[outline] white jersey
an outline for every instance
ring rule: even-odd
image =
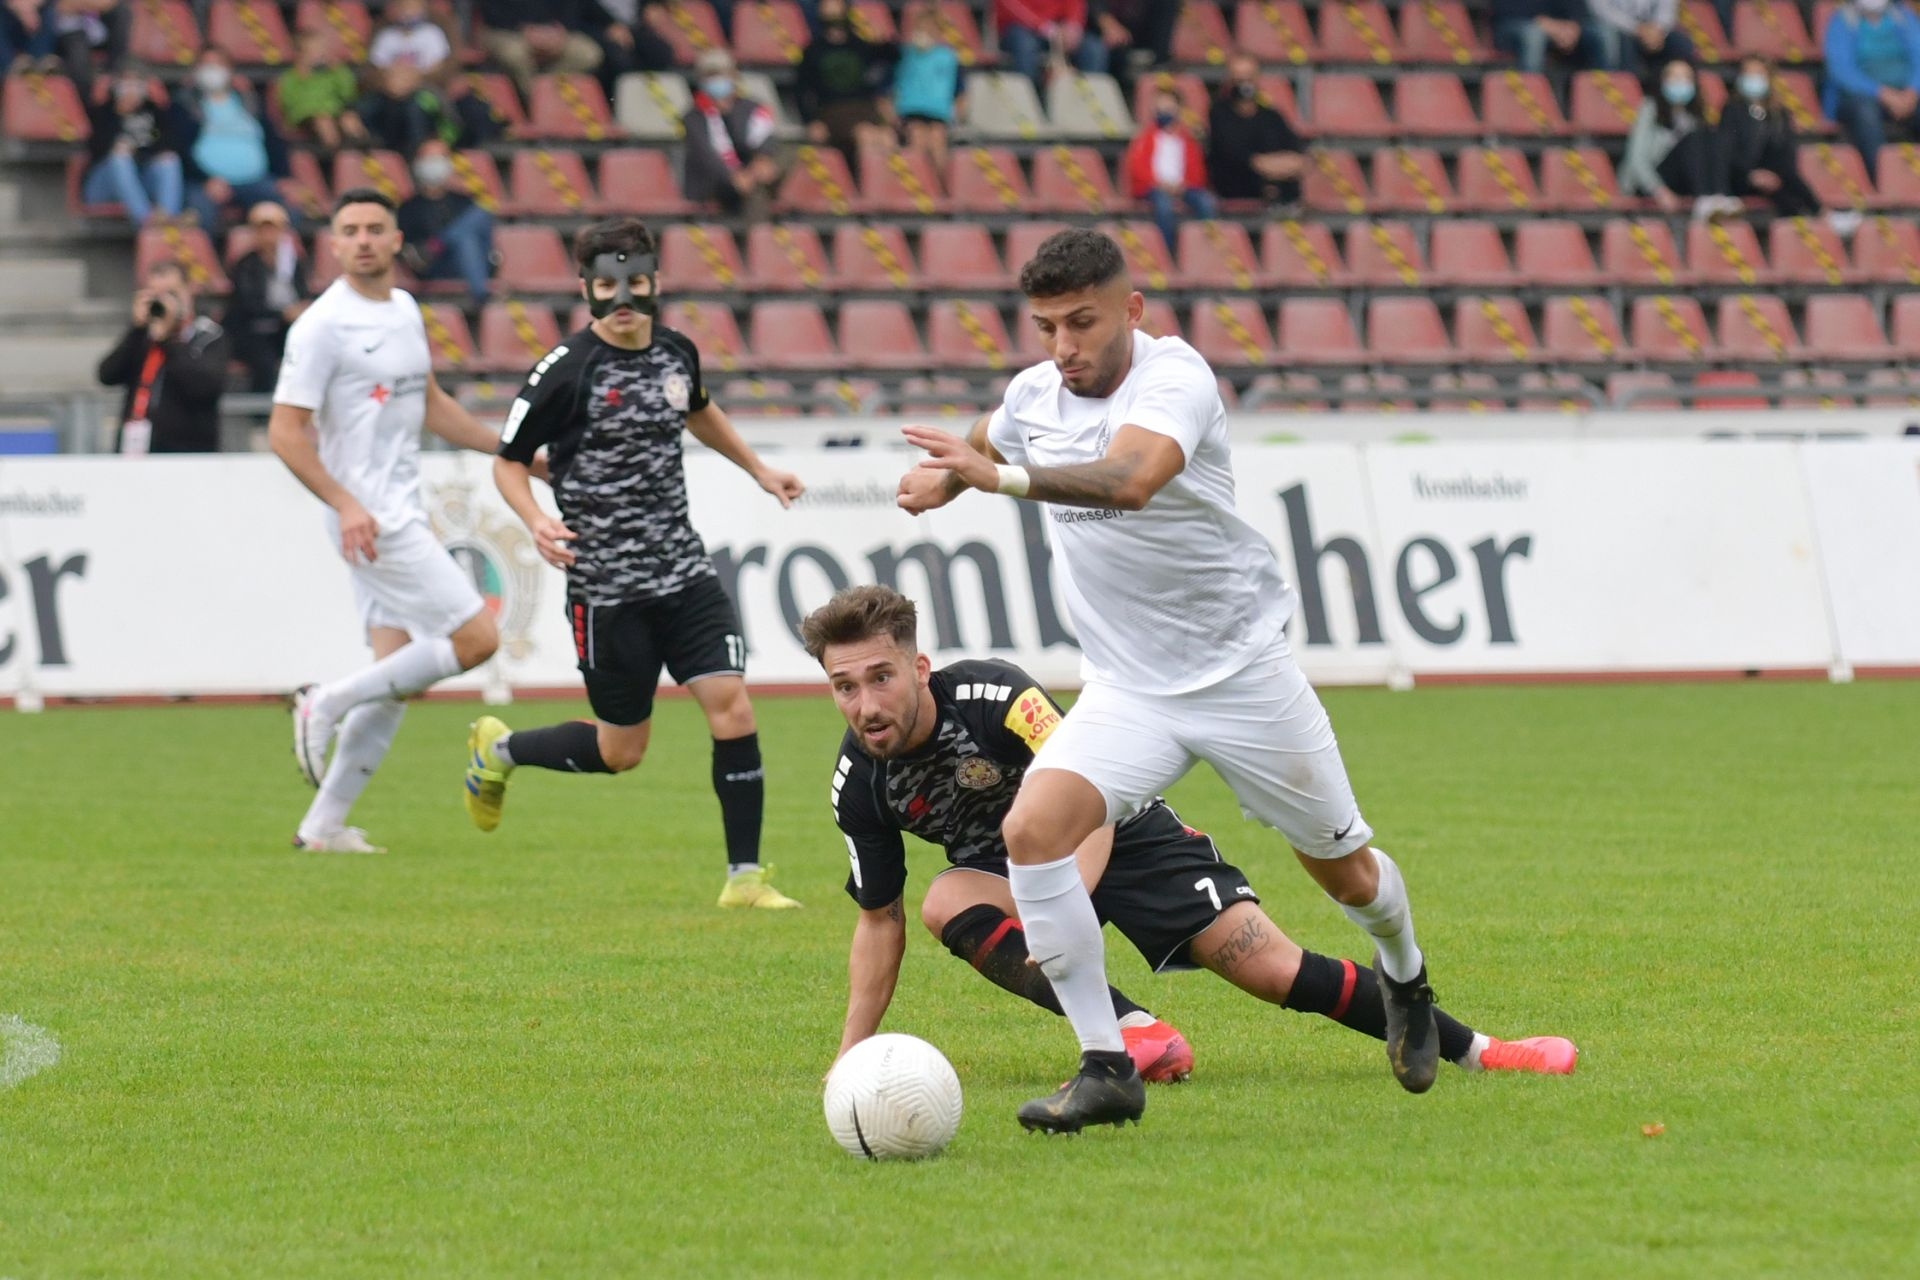
[[[374,301],[353,290],[343,276],[326,289],[290,327],[273,401],[313,411],[321,460],[329,474],[371,514],[383,533],[426,518],[420,494],[418,458],[432,356],[419,306],[409,293],[396,288],[385,302]]]
[[[1270,543],[1236,509],[1226,416],[1214,374],[1201,355],[1179,338],[1154,338],[1135,331],[1131,369],[1113,395],[1101,400],[1071,394],[1052,362],[1031,367],[1014,379],[990,421],[989,440],[1013,464],[1044,466],[1078,465],[1103,457],[1113,434],[1127,424],[1165,435],[1181,445],[1187,465],[1139,511],[1046,505],[1053,547],[1058,555],[1067,610],[1082,646],[1084,679],[1119,684],[1144,693],[1177,694],[1212,685],[1247,666],[1281,634],[1294,604]]]

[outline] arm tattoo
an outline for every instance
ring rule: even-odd
[[[1223,973],[1232,969],[1241,962],[1267,948],[1272,943],[1272,934],[1263,928],[1263,919],[1256,913],[1233,932],[1224,944],[1215,950],[1209,958],[1209,967]]]
[[[1139,469],[1139,457],[1117,457],[1107,456],[1091,462],[1066,466],[1028,467],[1030,482],[1026,497],[1031,500],[1075,507],[1110,508],[1115,505],[1121,492]]]

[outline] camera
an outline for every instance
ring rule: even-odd
[[[167,314],[166,304],[159,298],[150,299],[147,307],[146,316],[149,321],[156,321],[164,319]]]

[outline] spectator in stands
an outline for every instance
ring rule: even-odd
[[[1693,61],[1697,53],[1689,37],[1675,30],[1679,0],[1588,0],[1597,44],[1599,65],[1608,69],[1627,70],[1645,82],[1654,68],[1660,68],[1675,60]]]
[[[1823,105],[1826,115],[1840,123],[1862,157],[1870,177],[1877,177],[1878,152],[1892,131],[1905,139],[1920,135],[1920,17],[1904,6],[1881,0],[1855,0],[1833,12],[1825,31],[1826,80]]]
[[[959,106],[960,70],[957,52],[943,39],[935,12],[930,6],[916,10],[910,21],[909,37],[895,66],[893,110],[904,126],[906,146],[925,153],[938,174],[946,171],[949,131]]]
[[[1799,172],[1798,141],[1791,115],[1777,100],[1771,64],[1764,58],[1750,54],[1741,60],[1732,95],[1724,107],[1716,131],[1717,152],[1723,169],[1725,190],[1733,199],[1757,194],[1769,200],[1776,214],[1789,217],[1806,216],[1820,212],[1819,200]],[[1858,221],[1836,216],[1836,230],[1851,231]]]
[[[1741,209],[1738,200],[1728,206],[1713,136],[1699,110],[1697,77],[1691,62],[1676,59],[1663,66],[1659,93],[1644,100],[1627,140],[1619,175],[1624,192],[1651,197],[1667,215],[1677,213],[1691,200],[1695,216],[1701,218]]]
[[[463,114],[484,110],[477,98],[462,98],[466,111],[423,80],[420,71],[408,62],[394,62],[378,75],[378,88],[362,99],[357,110],[371,139],[377,144],[411,158],[429,138],[438,138],[454,146],[465,142],[468,131]]]
[[[382,25],[376,32],[369,46],[368,61],[374,68],[383,70],[397,64],[410,65],[428,79],[442,79],[457,68],[451,59],[452,47],[447,31],[428,17],[425,0],[391,0],[384,13]]]
[[[594,37],[603,53],[598,75],[610,99],[619,77],[630,72],[662,72],[674,69],[676,56],[672,45],[665,35],[673,27],[663,0],[596,0],[603,24]]]
[[[1171,61],[1171,48],[1181,6],[1180,0],[1089,0],[1090,26],[1106,44],[1109,66],[1118,76],[1123,66],[1135,70],[1167,66]]]
[[[223,322],[237,360],[248,368],[248,390],[259,393],[273,391],[289,327],[306,307],[311,297],[306,270],[286,210],[277,203],[262,202],[249,211],[248,222],[253,238],[251,248],[232,265],[229,273],[233,289]]]
[[[130,454],[216,452],[219,448],[220,400],[227,376],[228,342],[219,324],[196,313],[184,269],[176,261],[162,260],[149,267],[143,287],[133,296],[131,328],[98,366],[97,377],[102,385],[126,387],[115,451]]]
[[[1125,169],[1131,195],[1148,203],[1170,252],[1175,250],[1179,217],[1176,203],[1183,200],[1194,217],[1211,220],[1217,216],[1217,201],[1207,186],[1207,175],[1200,147],[1180,120],[1180,100],[1170,89],[1156,92],[1152,124],[1135,137],[1127,151]]]
[[[424,142],[412,166],[416,193],[400,204],[396,218],[404,239],[403,256],[408,266],[423,279],[459,279],[465,282],[473,305],[483,305],[490,293],[490,278],[493,262],[493,218],[468,195],[451,187],[454,171],[450,149],[444,141],[435,139]]]
[[[244,209],[259,201],[277,199],[274,156],[279,141],[271,135],[249,85],[234,76],[225,53],[210,47],[203,51],[193,73],[193,87],[180,100],[176,126],[189,159],[187,203],[210,233],[215,230],[221,209],[236,205]]]
[[[109,73],[117,73],[125,60],[132,18],[130,6],[125,0],[48,0],[40,19],[43,29],[50,29],[54,47],[83,98],[90,93],[93,82],[96,54],[104,54]]]
[[[1495,48],[1514,57],[1521,72],[1544,73],[1550,53],[1574,66],[1593,67],[1603,65],[1599,32],[1588,11],[1587,0],[1492,0],[1492,29]]]
[[[723,211],[757,220],[766,218],[782,169],[770,150],[775,124],[771,109],[738,93],[733,61],[724,50],[708,49],[696,61],[696,83],[691,107],[682,119],[685,135],[683,194],[692,203],[717,205]]]
[[[328,151],[338,150],[342,144],[361,145],[367,141],[367,132],[354,107],[359,91],[353,71],[344,65],[327,63],[324,59],[329,43],[323,32],[303,30],[294,37],[294,65],[278,81],[278,97],[282,120],[288,129],[310,137]]]
[[[119,202],[135,225],[143,224],[156,214],[164,218],[177,217],[183,209],[184,179],[180,151],[173,137],[172,123],[160,105],[151,100],[148,80],[137,72],[121,72],[110,85],[97,84],[90,113],[90,165],[83,182],[82,197],[89,204]]]
[[[812,144],[835,146],[854,164],[858,147],[864,143],[887,143],[892,135],[887,87],[897,52],[896,46],[872,43],[853,33],[845,0],[820,0],[818,14],[820,34],[809,43],[796,70],[797,102]]]
[[[51,25],[42,21],[43,5],[36,0],[5,0],[0,6],[0,74],[53,63],[54,31]]]
[[[1008,59],[1009,69],[1028,76],[1038,88],[1042,83],[1042,72],[1049,63],[1069,61],[1082,72],[1094,73],[1107,71],[1108,46],[1098,33],[1087,29],[1087,0],[994,0],[993,10],[1001,49]]]
[[[1206,171],[1212,180],[1214,193],[1224,199],[1258,199],[1274,205],[1294,205],[1301,200],[1301,176],[1305,167],[1304,144],[1283,114],[1261,101],[1257,78],[1260,65],[1252,56],[1237,52],[1227,62],[1227,78],[1210,110]]]
[[[548,72],[587,73],[597,70],[604,54],[594,38],[597,7],[592,0],[545,0],[534,6],[522,0],[475,0],[475,14],[486,26],[479,39],[488,56],[511,75],[523,95],[529,94],[534,76]],[[529,20],[530,13],[538,13],[540,21]]]

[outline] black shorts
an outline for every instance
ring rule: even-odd
[[[705,574],[669,596],[614,605],[569,604],[569,610],[579,666],[594,715],[602,722],[620,727],[637,725],[649,718],[663,667],[682,686],[709,676],[745,674],[745,644],[735,607],[716,577]]]

